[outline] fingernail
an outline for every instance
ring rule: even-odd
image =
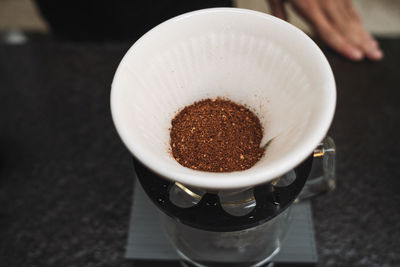
[[[353,59],[358,60],[362,59],[363,55],[361,51],[357,49],[352,49],[351,53],[351,57],[352,55]]]
[[[369,52],[369,53],[372,58],[377,60],[382,59],[383,55],[382,51],[378,49],[373,49],[373,50]]]
[[[371,46],[375,48],[377,48],[379,46],[377,41],[372,39],[370,41]]]

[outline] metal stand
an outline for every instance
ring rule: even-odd
[[[135,181],[134,193],[128,240],[125,257],[135,261],[135,267],[146,266],[157,266],[164,267],[182,266],[180,263],[181,259],[164,234],[160,218],[160,211],[158,209],[147,196],[137,181]],[[312,219],[311,208],[309,201],[303,201],[292,205],[292,215],[294,216],[293,223],[288,231],[288,235],[278,255],[273,258],[273,267],[286,266],[314,266],[317,262],[317,256]]]

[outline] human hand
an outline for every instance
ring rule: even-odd
[[[371,60],[378,60],[382,59],[383,55],[378,43],[365,29],[359,16],[352,4],[351,0],[289,0],[290,3],[296,11],[306,19],[312,26],[317,35],[328,45],[339,53],[352,60],[359,61],[365,57]],[[269,0],[273,14],[278,17],[285,20],[287,19],[286,11],[284,5],[284,0]]]

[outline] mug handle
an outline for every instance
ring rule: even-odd
[[[314,151],[313,156],[314,157],[312,166],[311,171],[306,183],[297,199],[297,200],[301,200],[315,196],[325,192],[333,191],[336,187],[336,164],[335,160],[336,154],[336,150],[334,141],[331,137],[327,136],[318,146]]]

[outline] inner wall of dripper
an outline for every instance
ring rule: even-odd
[[[131,131],[140,143],[154,156],[173,165],[177,164],[170,154],[169,133],[172,118],[184,107],[202,99],[221,97],[229,99],[237,103],[248,106],[259,118],[264,130],[263,144],[270,138],[274,138],[262,159],[253,168],[261,166],[277,160],[287,153],[306,134],[311,115],[316,111],[313,102],[319,95],[311,91],[311,85],[307,76],[300,67],[296,59],[276,42],[243,34],[234,34],[211,32],[185,41],[181,41],[151,58],[139,73],[131,70],[128,65],[123,66],[126,70],[126,78],[130,88],[125,88],[125,103],[130,103],[126,108],[126,113],[131,122]]]

